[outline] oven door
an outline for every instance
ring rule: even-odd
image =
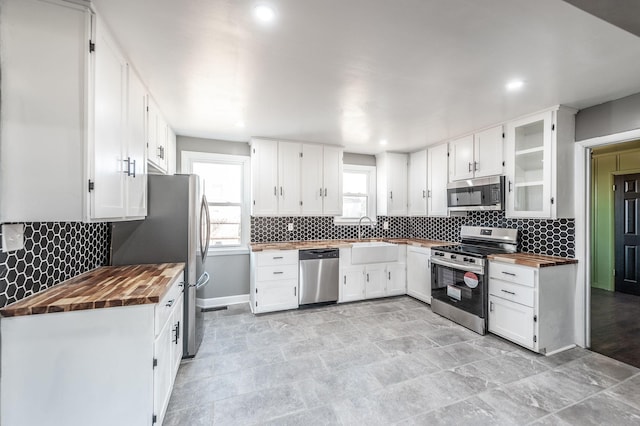
[[[467,270],[463,269],[444,260],[433,258],[431,259],[432,269],[432,283],[431,296],[436,299],[482,318],[486,318],[487,295],[485,277],[480,267],[476,269],[472,267]]]

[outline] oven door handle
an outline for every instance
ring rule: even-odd
[[[483,274],[483,269],[482,267],[467,265],[462,265],[444,260],[436,257],[431,257],[431,263],[433,264],[440,265],[463,271],[469,272],[473,272],[479,274]]]

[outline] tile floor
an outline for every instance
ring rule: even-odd
[[[392,424],[413,425],[504,425],[525,424],[548,425],[640,425],[640,370],[587,350],[577,348],[549,357],[542,357],[491,335],[480,336],[433,313],[428,305],[405,296],[394,298],[253,316],[245,305],[206,314],[206,335],[197,357],[183,362],[179,370],[164,425],[334,425]]]

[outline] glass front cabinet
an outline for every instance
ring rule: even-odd
[[[573,172],[574,124],[575,110],[562,107],[557,108],[511,122],[506,125],[507,133],[505,163],[507,173],[506,192],[506,217],[544,218],[573,217]]]

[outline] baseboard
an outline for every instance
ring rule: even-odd
[[[243,295],[229,296],[225,297],[209,298],[204,299],[198,298],[196,300],[196,305],[198,308],[202,308],[206,309],[211,308],[222,307],[236,304],[247,303],[249,302],[249,294],[245,294]]]

